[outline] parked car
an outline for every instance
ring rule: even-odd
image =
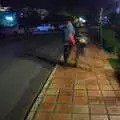
[[[4,35],[13,35],[24,34],[24,29],[23,28],[19,28],[18,26],[14,27],[5,27],[1,29],[1,34]]]
[[[53,26],[50,24],[42,24],[38,26],[37,27],[37,31],[44,32],[50,31],[54,30]]]

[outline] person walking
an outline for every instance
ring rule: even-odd
[[[63,31],[64,29],[64,64],[68,63],[67,62],[68,56],[69,58],[70,51],[73,45],[75,45],[75,41],[74,37],[75,33],[75,30],[71,22],[72,21],[66,21],[65,25]]]

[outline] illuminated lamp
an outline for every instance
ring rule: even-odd
[[[5,19],[8,21],[13,21],[15,19],[11,16],[5,16]]]

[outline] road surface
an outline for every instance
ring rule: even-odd
[[[62,38],[60,34],[47,34],[42,35],[37,35],[13,41],[0,45],[0,120],[23,120],[27,113],[32,103],[36,96],[43,86],[44,82],[45,83],[46,79],[45,79],[54,66],[56,62],[57,57],[62,53]]]

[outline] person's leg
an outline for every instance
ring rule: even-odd
[[[80,46],[76,45],[76,50],[75,63],[75,67],[79,66],[78,65],[79,58],[80,52]]]
[[[86,64],[90,67],[91,67],[90,62],[90,56],[88,52],[88,48],[86,46],[84,49],[84,55],[86,59]]]
[[[69,47],[70,46],[66,45],[64,47],[64,63],[67,63],[67,61],[69,53]]]

